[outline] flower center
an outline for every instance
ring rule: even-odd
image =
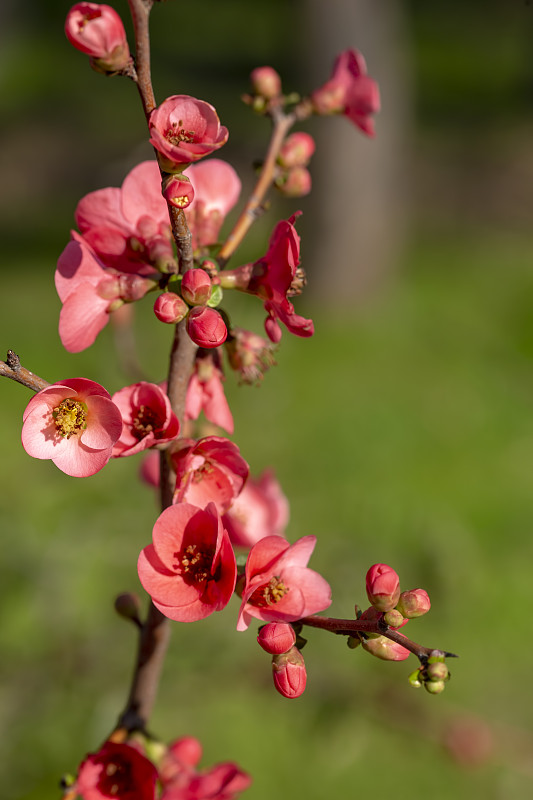
[[[160,427],[159,421],[156,413],[149,407],[142,405],[138,409],[136,414],[132,420],[132,433],[139,441],[155,430]]]
[[[174,567],[181,568],[182,575],[185,575],[193,583],[202,583],[211,578],[212,552],[207,553],[199,549],[197,545],[193,544],[187,546],[180,552],[173,553],[178,562]]]
[[[275,604],[281,600],[285,594],[289,591],[289,587],[284,584],[278,576],[273,576],[267,583],[257,588],[250,597],[248,602],[257,607],[264,607]]]
[[[172,123],[170,128],[165,135],[170,144],[178,145],[183,142],[191,143],[195,141],[195,132],[191,130],[187,131],[182,128],[183,123],[181,119],[178,123]]]
[[[133,778],[130,764],[124,761],[114,761],[106,764],[101,773],[98,783],[98,789],[104,794],[112,797],[130,791],[133,787]]]
[[[53,409],[52,414],[57,431],[63,438],[69,438],[73,435],[76,435],[87,428],[87,408],[85,404],[72,398],[67,398],[61,402],[58,406]]]

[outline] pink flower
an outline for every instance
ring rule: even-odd
[[[185,318],[189,310],[189,308],[182,298],[173,292],[165,292],[158,296],[154,304],[154,312],[159,321],[168,324],[175,324]]]
[[[197,357],[194,371],[190,377],[187,389],[185,408],[185,420],[196,420],[202,411],[210,422],[223,428],[231,435],[234,429],[233,417],[225,396],[223,386],[223,374],[210,355],[203,357]]]
[[[113,403],[107,391],[99,384],[84,378],[73,378],[54,384],[37,393],[30,401],[23,415],[22,444],[28,454],[39,459],[51,459],[60,470],[69,475],[77,477],[88,477],[102,469],[111,457],[112,447],[119,437],[122,429],[122,422],[119,410]]]
[[[73,6],[68,13],[65,24],[65,32],[68,39],[75,48],[97,60],[105,71],[117,71],[125,67],[130,62],[130,56],[124,28],[121,18],[113,8],[107,5],[86,2],[82,2]]]
[[[246,630],[254,617],[265,621],[291,622],[323,610],[331,604],[331,590],[327,582],[317,573],[306,567],[316,543],[316,536],[305,536],[292,545],[279,536],[270,536],[262,539],[252,547],[247,560],[245,572],[245,582],[236,630]]]
[[[248,465],[241,455],[238,446],[222,437],[208,436],[197,441],[191,440],[181,440],[182,447],[171,455],[173,465],[176,472],[176,489],[174,497],[174,503],[192,503],[203,508],[213,501],[221,514],[227,511],[242,489],[249,472]]]
[[[281,166],[288,168],[299,166],[307,166],[316,148],[314,140],[312,136],[305,132],[301,131],[290,134],[283,143],[278,156],[278,161]]]
[[[258,644],[268,653],[275,655],[286,653],[292,648],[296,641],[296,635],[293,627],[287,623],[268,623],[261,628],[257,637]]]
[[[219,119],[213,106],[206,102],[186,95],[173,95],[165,100],[151,112],[149,119],[150,141],[160,155],[160,163],[163,169],[169,172],[180,172],[184,164],[196,161],[224,145],[228,138],[228,129],[220,124]]]
[[[135,748],[126,744],[106,742],[97,753],[89,754],[80,766],[75,786],[76,794],[81,796],[84,800],[108,800],[113,797],[119,800],[155,800],[158,773],[154,765]]]
[[[142,550],[138,562],[138,572],[141,583],[151,597],[154,604],[163,614],[171,619],[183,622],[197,621],[226,606],[234,590],[236,579],[236,566],[235,557],[227,534],[214,504],[209,504],[205,510],[186,503],[180,503],[164,510],[153,527],[153,543]]]
[[[72,232],[73,237],[59,257],[55,274],[55,285],[62,304],[59,321],[59,333],[63,346],[70,352],[80,352],[93,344],[97,336],[107,323],[111,312],[115,310],[125,302],[139,299],[154,286],[153,280],[137,275],[121,275],[114,270],[106,269],[84,239],[76,233]]]
[[[289,651],[278,655],[275,655],[272,660],[272,672],[275,687],[280,694],[289,699],[294,699],[302,695],[306,686],[306,672],[304,659],[297,647],[293,646]]]
[[[146,382],[141,382],[121,389],[113,395],[112,400],[118,408],[122,416],[123,426],[121,435],[113,448],[113,457],[132,455],[148,448],[171,441],[178,436],[180,427],[178,419],[172,410],[169,399],[164,391],[157,385]]]
[[[280,221],[275,227],[271,236],[267,253],[253,264],[247,264],[232,271],[228,270],[221,274],[221,286],[233,287],[256,295],[264,301],[264,307],[268,315],[265,326],[268,337],[275,343],[279,342],[282,333],[277,320],[283,322],[291,333],[303,337],[311,336],[315,331],[312,321],[296,315],[293,306],[287,297],[300,293],[305,283],[305,275],[299,267],[300,238],[296,232],[294,222],[301,212],[297,212],[287,220]]]
[[[250,548],[261,539],[271,535],[284,536],[284,531],[289,519],[289,504],[272,470],[265,470],[258,479],[249,477],[243,489],[229,510],[224,516],[224,523],[232,542],[234,546]]]
[[[152,160],[140,163],[129,172],[120,188],[110,187],[98,190],[88,194],[78,203],[75,214],[76,223],[84,237],[106,266],[125,272],[138,272],[149,275],[154,268],[165,271],[175,262],[167,204],[161,193],[161,177],[157,162]]]
[[[212,348],[220,346],[227,339],[227,329],[224,320],[220,314],[216,309],[204,306],[197,306],[191,309],[187,317],[187,331],[191,339],[199,346],[205,348]]]
[[[345,50],[337,57],[330,80],[310,96],[316,113],[321,114],[341,113],[346,116],[365,133],[370,136],[374,136],[374,121],[371,116],[380,110],[380,102],[379,91],[377,83],[366,75],[366,64],[362,54],[355,50]]]
[[[395,607],[398,602],[400,595],[400,582],[399,577],[395,571],[389,566],[385,564],[374,564],[368,571],[366,577],[366,589],[368,598],[370,602],[378,611],[385,612]]]
[[[226,216],[235,205],[239,197],[241,189],[241,182],[235,170],[226,162],[220,159],[214,158],[187,167],[187,173],[195,192],[194,200],[186,210],[185,214],[193,239],[193,247],[203,247],[216,243],[222,225]]]
[[[232,800],[250,786],[251,778],[234,763],[228,762],[216,765],[209,770],[197,771],[195,768],[201,758],[202,750],[200,743],[191,737],[185,737],[170,745],[168,751],[163,758],[160,770],[160,778],[163,785],[163,792],[161,800]]]

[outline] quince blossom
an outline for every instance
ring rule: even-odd
[[[196,767],[201,758],[202,750],[200,742],[192,737],[183,737],[170,745],[162,760],[160,768],[160,777],[163,787],[163,792],[161,800],[234,800],[239,794],[250,786],[251,778],[235,764],[231,762],[217,764],[208,770],[198,771]]]
[[[233,503],[229,511],[224,515],[223,520],[233,545],[239,547],[250,548],[261,539],[267,536],[275,535],[284,537],[284,531],[289,519],[289,504],[272,470],[265,470],[258,479],[249,477],[243,489]]]
[[[96,69],[105,72],[114,72],[125,68],[131,60],[125,32],[121,18],[113,8],[107,5],[88,2],[82,2],[73,6],[67,14],[65,25],[65,34],[72,45],[81,52],[90,56]]]
[[[374,121],[371,116],[380,110],[380,102],[379,89],[377,83],[367,76],[366,63],[361,53],[355,50],[345,50],[337,57],[330,80],[312,93],[311,98],[314,109],[317,114],[341,113],[349,119],[367,135],[374,136]]]
[[[161,168],[168,172],[179,172],[188,164],[208,155],[226,143],[229,134],[227,128],[221,125],[215,108],[207,102],[185,95],[173,95],[165,100],[150,113],[149,120],[150,142],[158,152]]]
[[[234,429],[233,417],[224,393],[223,384],[223,373],[209,354],[204,357],[197,357],[194,369],[188,383],[185,406],[185,420],[197,420],[202,410],[207,420],[224,429],[231,435]]]
[[[101,470],[110,459],[113,446],[119,437],[122,429],[122,421],[120,412],[111,399],[107,391],[99,384],[84,378],[74,378],[65,380],[52,385],[37,393],[30,401],[23,415],[22,444],[28,454],[39,459],[50,459],[62,472],[75,477],[87,477]]]
[[[194,200],[186,210],[186,219],[192,235],[192,242],[193,248],[211,245],[217,242],[220,229],[226,216],[236,204],[241,190],[241,182],[234,168],[222,159],[212,158],[188,167],[187,174],[194,189]]]
[[[331,590],[324,578],[314,571],[306,567],[316,543],[316,536],[305,536],[292,545],[279,536],[269,536],[262,539],[252,547],[248,556],[245,571],[245,582],[236,630],[246,630],[254,617],[269,622],[290,622],[323,610],[331,604]]]
[[[223,526],[215,505],[211,502],[204,510],[188,503],[179,503],[164,510],[153,527],[153,543],[142,550],[138,562],[138,572],[141,583],[151,597],[154,604],[164,615],[176,621],[193,622],[204,618],[226,606],[234,590],[236,579],[236,562],[228,535]]]
[[[248,465],[241,455],[238,446],[222,437],[208,436],[197,441],[189,439],[180,440],[180,449],[172,452],[171,457],[176,476],[176,488],[174,496],[174,503],[192,503],[203,508],[209,503],[214,503],[221,515],[226,512],[241,491],[249,473]]]
[[[107,741],[97,753],[89,754],[80,766],[77,779],[74,787],[76,794],[85,800],[107,800],[112,797],[122,800],[155,800],[156,794],[157,768],[134,747],[127,744]]]
[[[180,427],[178,419],[172,409],[166,393],[157,385],[147,382],[141,382],[121,389],[112,396],[112,400],[118,408],[122,416],[123,426],[121,435],[113,448],[113,457],[132,455],[159,444],[163,444],[173,440],[178,436]]]

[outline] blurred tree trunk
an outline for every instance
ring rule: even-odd
[[[383,110],[376,117],[376,138],[369,139],[344,118],[315,118],[311,132],[316,135],[318,155],[311,165],[313,184],[310,213],[305,215],[300,226],[309,241],[304,253],[306,267],[312,275],[309,290],[317,293],[323,302],[338,301],[349,303],[363,297],[396,267],[403,248],[410,209],[409,147],[412,112],[410,69],[403,0],[301,0],[305,74],[305,85],[315,89],[329,78],[335,57],[342,50],[355,47],[365,55],[369,75],[379,82]]]

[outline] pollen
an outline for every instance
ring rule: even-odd
[[[87,428],[87,408],[85,404],[72,398],[67,398],[61,402],[58,406],[53,409],[52,414],[58,434],[62,437],[69,439],[72,435],[76,435]]]
[[[149,407],[142,405],[138,409],[136,414],[132,420],[132,432],[135,437],[140,440],[160,426],[156,413]]]
[[[184,142],[191,143],[195,141],[195,133],[193,130],[187,131],[182,128],[182,119],[177,124],[173,123],[165,135],[165,137],[169,142],[171,144],[179,146],[180,143]]]
[[[207,553],[199,549],[197,545],[194,544],[186,546],[181,553],[175,553],[174,556],[178,560],[182,574],[189,578],[194,583],[202,583],[211,578],[212,553]]]
[[[289,590],[289,589],[281,580],[278,576],[273,576],[267,583],[257,588],[250,597],[248,602],[257,607],[264,607],[273,605],[280,601]]]

